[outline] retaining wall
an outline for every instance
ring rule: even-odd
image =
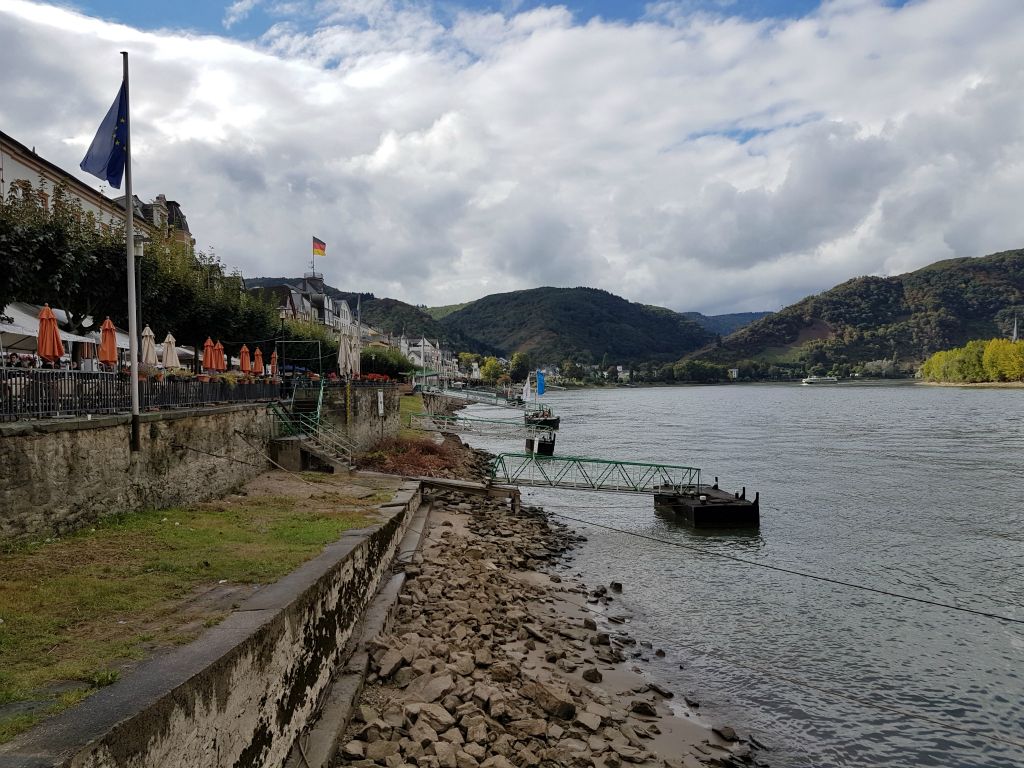
[[[191,503],[223,495],[270,466],[256,448],[264,451],[273,421],[266,404],[242,404],[181,411],[149,413],[141,415],[141,452],[130,452],[130,417],[122,415],[85,419],[0,424],[0,539],[36,535],[62,534],[111,514]],[[243,439],[237,432],[250,436]]]
[[[390,572],[391,560],[422,498],[418,483],[410,483],[382,511],[386,520],[373,528],[351,532],[284,579],[260,591],[199,640],[168,655],[146,663],[128,677],[0,748],[0,768],[140,768],[152,766],[188,766],[192,768],[250,768],[282,765],[298,734],[306,727],[356,625],[382,579]]]
[[[400,401],[401,395],[398,384],[347,383],[340,386],[332,386],[325,389],[322,416],[329,423],[345,431],[358,450],[363,451],[370,449],[384,438],[397,435],[401,427],[400,416]],[[383,393],[384,406],[382,417],[379,410],[378,392]]]

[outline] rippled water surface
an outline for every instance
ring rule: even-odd
[[[764,756],[773,766],[1024,766],[1024,748],[987,737],[1024,742],[1024,626],[784,574],[703,554],[724,554],[1024,620],[1024,390],[953,389],[906,385],[853,384],[818,387],[763,385],[557,392],[544,397],[562,418],[558,454],[654,461],[699,466],[707,478],[718,475],[724,489],[762,492],[762,528],[755,535],[701,535],[655,515],[650,497],[527,490],[526,497],[554,512],[686,545],[690,549],[573,523],[587,538],[572,566],[590,584],[623,581],[626,590],[611,611],[631,613],[630,632],[667,650],[667,657],[645,663],[651,675],[700,700],[707,720],[732,724],[772,746]],[[491,451],[522,449],[518,442],[468,439]],[[473,405],[476,415],[494,415],[496,410]]]

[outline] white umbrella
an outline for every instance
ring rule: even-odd
[[[156,349],[154,333],[147,324],[142,334],[141,357],[141,364],[156,367],[159,363]]]
[[[361,372],[361,347],[358,329],[350,337],[350,354],[352,374],[357,377]]]
[[[163,343],[163,363],[164,367],[169,369],[174,368],[180,368],[181,364],[179,360],[174,337],[169,332]]]
[[[349,353],[348,334],[347,329],[343,328],[340,333],[338,347],[337,360],[339,371],[342,376],[350,375],[349,364],[350,357]]]

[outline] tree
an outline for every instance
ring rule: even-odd
[[[393,379],[400,378],[403,374],[407,374],[415,369],[413,363],[397,349],[384,347],[369,347],[361,350],[360,357],[361,371],[364,375],[370,373],[383,374]]]
[[[496,382],[505,372],[503,367],[498,359],[494,357],[487,357],[479,370],[484,381],[492,384]]]
[[[531,360],[527,353],[517,352],[512,355],[510,362],[509,374],[513,382],[521,382],[526,380],[530,373],[531,367]]]

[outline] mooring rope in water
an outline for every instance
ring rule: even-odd
[[[647,540],[696,552],[701,555],[723,559],[769,570],[894,598],[984,617],[1006,623],[1024,625],[1024,619],[1018,619],[978,609],[968,608],[930,599],[899,593],[833,578],[759,562],[719,552],[708,551],[696,546],[664,539],[554,512],[548,512],[550,515],[579,523]]]

